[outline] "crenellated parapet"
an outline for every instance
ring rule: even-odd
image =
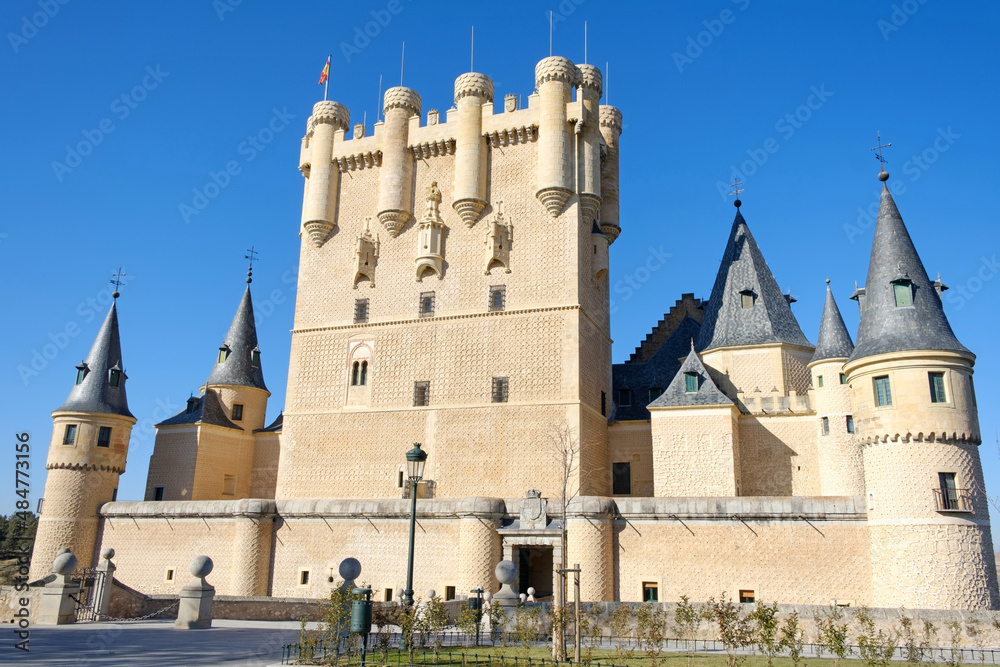
[[[387,89],[384,95],[383,108],[383,114],[388,116],[391,111],[400,110],[406,112],[406,118],[421,114],[422,99],[418,92],[410,88],[401,86]]]
[[[487,76],[480,73],[471,72],[460,75],[455,82],[455,87],[454,100],[456,105],[466,97],[475,97],[480,99],[485,102],[492,102],[494,98],[494,85],[492,80]]]
[[[574,88],[577,84],[578,69],[568,58],[557,56],[551,56],[542,60],[536,65],[535,72],[535,81],[536,89],[540,90],[542,85],[549,82],[556,81]]]
[[[350,113],[346,106],[334,101],[321,101],[314,104],[313,112],[307,122],[307,135],[312,135],[317,125],[328,124],[337,129],[346,131],[350,123]]]
[[[599,99],[603,91],[603,81],[601,71],[597,66],[588,64],[577,65],[577,72],[578,86],[585,91],[596,94]],[[536,71],[536,79],[537,77],[537,69]]]

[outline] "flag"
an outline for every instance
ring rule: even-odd
[[[328,59],[323,69],[318,84],[322,85],[328,80],[330,63],[330,56],[328,56]]]

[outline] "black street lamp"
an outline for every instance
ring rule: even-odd
[[[414,447],[406,453],[406,462],[408,477],[410,484],[411,507],[410,520],[408,561],[406,587],[404,595],[404,602],[407,607],[413,607],[413,570],[417,484],[421,481],[427,457],[427,453],[421,449],[420,443],[414,443]]]

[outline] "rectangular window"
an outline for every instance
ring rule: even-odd
[[[435,292],[424,292],[420,294],[419,301],[419,317],[423,318],[426,317],[433,317],[435,305]]]
[[[404,473],[403,469],[398,471],[397,486],[399,488],[403,488],[404,484]]]
[[[755,603],[755,594],[754,590],[740,590],[739,595],[740,603]]]
[[[496,285],[490,287],[488,309],[491,312],[497,312],[505,310],[505,285]]]
[[[876,403],[877,406],[892,406],[892,401],[889,377],[887,376],[881,376],[873,379],[875,393]]]
[[[164,486],[155,486],[154,489],[154,496],[153,501],[162,501],[164,498]]]
[[[98,447],[109,447],[110,443],[111,435],[111,427],[102,426],[99,429],[97,444]]]
[[[602,390],[600,398],[600,407],[602,416],[606,416],[606,392]]]
[[[456,596],[456,586],[445,586],[445,601],[450,601],[455,600]]]
[[[504,403],[508,401],[508,391],[509,383],[507,377],[492,377],[492,403]]]
[[[818,387],[820,388],[824,387],[824,380],[823,376],[818,376],[817,379],[818,383]]]
[[[743,309],[749,309],[753,307],[754,301],[753,294],[748,292],[742,292],[741,295],[741,305]]]
[[[655,582],[642,582],[642,596],[643,602],[658,602],[658,584]]]
[[[221,347],[219,353],[218,359],[218,363],[224,363],[228,357],[229,353],[229,349],[225,347]]]
[[[628,495],[631,493],[630,462],[615,462],[613,466],[612,474],[613,478],[613,494],[618,495]]]
[[[940,472],[939,475],[939,491],[940,495],[939,502],[939,509],[953,511],[966,509],[960,501],[959,494],[956,483],[956,477],[955,473]]]
[[[251,353],[251,366],[255,368],[260,367],[260,350],[255,348]]]
[[[429,381],[417,381],[414,385],[414,396],[413,403],[414,407],[429,406]]]
[[[689,393],[698,392],[698,373],[685,373],[685,392]]]
[[[71,424],[66,426],[63,442],[64,445],[73,445],[75,442],[77,430],[77,425]]]
[[[165,581],[169,582],[174,580],[174,569],[167,569],[166,572],[165,577]]]
[[[112,493],[112,502],[115,502],[117,499],[118,490],[119,489],[115,488]]]
[[[846,385],[847,383],[847,378],[846,374],[842,373],[839,374],[840,384],[842,385]]]
[[[235,475],[224,475],[223,488],[222,495],[235,495]]]
[[[299,586],[308,586],[310,579],[310,570],[301,570],[299,574]]]
[[[384,602],[391,602],[393,598],[393,591],[391,587],[386,587],[384,591]]]
[[[86,376],[86,367],[78,367],[78,372],[76,380],[76,384],[78,385],[82,383]]]
[[[361,298],[359,299],[355,299],[354,314],[354,323],[356,324],[368,322],[369,312],[369,298]]]
[[[912,306],[912,293],[911,284],[908,282],[897,282],[893,284],[893,293],[896,307],[905,307]]]
[[[117,369],[111,369],[109,372],[109,384],[114,387],[118,387],[120,383],[121,371]]]
[[[829,435],[830,432],[829,421],[828,417],[821,417],[821,423],[822,435]]]
[[[618,396],[618,405],[623,407],[627,407],[631,406],[632,402],[632,393],[630,389],[626,389],[622,388],[624,389],[619,389]]]
[[[664,389],[657,387],[653,387],[649,389],[649,402],[653,402],[657,398],[662,395]]]
[[[929,377],[931,400],[932,403],[943,403],[947,402],[943,372],[929,372]]]
[[[853,418],[854,417],[850,415],[846,415],[846,426],[847,432],[851,434],[855,433],[855,428]]]
[[[241,421],[243,416],[243,404],[234,404],[232,408],[232,421]]]

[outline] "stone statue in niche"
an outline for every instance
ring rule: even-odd
[[[431,183],[428,188],[427,201],[427,209],[425,214],[425,218],[440,219],[439,206],[442,200],[442,196],[436,181]]]
[[[484,273],[488,275],[495,264],[503,265],[506,273],[510,273],[510,251],[512,242],[513,226],[505,217],[503,206],[504,202],[500,200],[497,204],[497,211],[493,218],[488,224],[485,242],[486,248],[486,254],[485,259],[486,265]]]
[[[375,270],[379,254],[380,244],[378,234],[372,235],[370,230],[371,216],[365,218],[365,231],[357,237],[356,252],[357,269],[354,279],[354,288],[357,289],[358,283],[362,278],[367,278],[372,289],[375,285]]]
[[[418,252],[416,258],[416,282],[421,282],[424,276],[429,273],[436,274],[439,280],[443,277],[443,260],[442,247],[444,223],[440,215],[439,207],[442,200],[442,195],[436,181],[431,183],[427,190],[425,215],[420,219],[417,225]]]

